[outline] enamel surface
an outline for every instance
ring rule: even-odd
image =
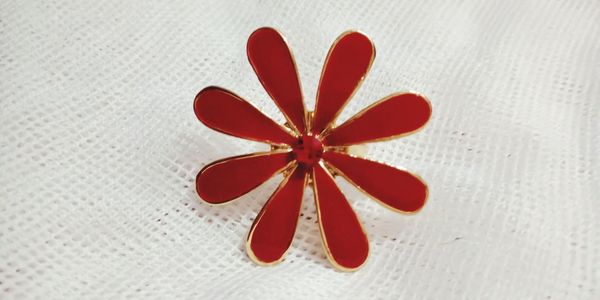
[[[375,49],[369,38],[360,32],[348,32],[343,35],[332,45],[323,69],[317,94],[314,121],[312,129],[313,133],[318,134],[328,127],[335,119],[341,110],[354,93],[366,75],[370,67],[375,55]]]
[[[250,256],[259,262],[268,264],[280,260],[291,244],[295,232],[300,211],[302,204],[302,197],[308,175],[305,168],[299,166],[281,184],[266,203],[254,222],[248,238],[248,251]]]
[[[328,135],[324,137],[324,143],[331,145],[346,145],[357,144],[392,138],[412,133],[425,125],[431,116],[431,107],[429,103],[423,96],[413,93],[404,93],[391,96],[380,101],[365,109],[344,123],[332,130]]]
[[[249,38],[247,45],[247,54],[250,62],[264,88],[274,101],[286,117],[294,126],[301,133],[305,131],[305,109],[303,103],[301,88],[294,60],[285,40],[275,29],[269,28],[260,28],[253,33]]]
[[[257,108],[233,93],[224,89],[216,87],[209,87],[202,90],[196,97],[194,103],[194,110],[198,119],[207,126],[218,131],[231,135],[242,138],[264,142],[279,144],[295,142],[295,137],[288,132],[284,128],[262,113]]]
[[[267,153],[248,155],[225,159],[221,161],[214,162],[202,169],[196,179],[196,187],[200,197],[206,201],[214,204],[223,203],[232,200],[245,194],[264,182],[287,166],[287,165],[293,158],[290,152],[283,153]]]
[[[358,218],[346,199],[337,186],[331,174],[319,164],[313,168],[313,185],[321,232],[329,258],[334,263],[343,269],[351,270],[359,267],[366,261],[369,251],[368,241]]]
[[[414,212],[422,208],[425,203],[428,193],[427,186],[418,178],[412,174],[406,171],[398,169],[388,165],[336,152],[326,152],[323,156],[324,160],[333,166],[339,173],[364,192],[373,197],[391,209],[398,210],[404,212]]]

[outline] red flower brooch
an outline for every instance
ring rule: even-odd
[[[234,93],[218,87],[208,87],[199,92],[194,101],[195,114],[206,126],[229,135],[270,144],[271,151],[232,157],[213,162],[202,169],[196,178],[196,188],[200,197],[210,204],[221,204],[239,197],[255,188],[277,173],[283,173],[285,178],[266,203],[254,221],[246,242],[248,256],[258,263],[265,265],[280,261],[293,241],[306,184],[312,184],[322,239],[327,256],[333,265],[342,270],[355,270],[366,261],[369,250],[368,240],[359,220],[334,180],[334,176],[340,175],[384,206],[399,212],[414,213],[422,208],[428,195],[427,186],[418,176],[391,166],[352,155],[348,152],[351,145],[384,140],[408,135],[422,128],[430,118],[432,106],[424,96],[412,92],[392,94],[366,108],[340,126],[334,126],[334,122],[341,110],[361,84],[375,57],[375,48],[368,37],[357,31],[344,32],[331,46],[322,71],[314,112],[310,112],[305,109],[295,62],[283,36],[273,28],[260,28],[250,35],[247,45],[247,53],[249,61],[263,86],[285,116],[287,123],[282,126],[261,113],[258,109]]]

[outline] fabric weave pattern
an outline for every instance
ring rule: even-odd
[[[205,299],[309,299],[597,299],[600,295],[600,159],[600,3],[593,1],[390,1],[373,3],[366,1],[48,1],[2,1],[0,10],[0,299],[200,298]],[[279,123],[285,120],[258,81],[246,59],[245,44],[250,32],[264,25],[279,29],[286,37],[297,63],[306,107],[313,107],[323,61],[333,40],[343,31],[357,28],[371,37],[378,53],[366,80],[339,117],[338,124],[382,97],[401,90],[415,90],[430,98],[433,108],[432,119],[420,133],[388,142],[370,144],[366,157],[410,170],[423,177],[429,187],[429,201],[419,215],[405,216],[386,210],[338,177],[337,181],[367,230],[372,251],[366,264],[357,273],[337,273],[326,261],[319,234],[312,192],[307,188],[295,240],[284,261],[275,267],[258,267],[246,257],[243,242],[255,216],[281,179],[280,175],[227,206],[210,206],[198,200],[193,181],[199,169],[218,158],[269,149],[265,145],[218,134],[199,123],[191,107],[195,94],[205,86],[216,85],[233,90]]]

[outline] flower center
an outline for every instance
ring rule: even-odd
[[[309,167],[317,163],[321,159],[324,149],[323,145],[319,139],[311,135],[307,135],[305,134],[298,140],[297,144],[292,147],[292,150],[295,155],[295,158],[299,163]]]

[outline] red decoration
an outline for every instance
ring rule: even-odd
[[[218,87],[206,87],[195,97],[194,108],[197,118],[208,127],[230,135],[271,144],[273,151],[227,158],[213,163],[200,170],[196,180],[196,186],[199,196],[206,201],[214,204],[227,202],[243,195],[278,173],[282,173],[286,177],[264,206],[254,222],[247,241],[247,254],[258,264],[272,264],[281,260],[292,242],[295,231],[305,187],[310,182],[313,188],[321,233],[327,255],[333,265],[342,270],[355,270],[365,263],[369,251],[368,240],[358,218],[335,183],[333,176],[340,175],[383,205],[395,211],[413,213],[422,208],[428,195],[427,186],[420,178],[406,171],[381,163],[354,156],[348,152],[349,145],[389,139],[410,134],[422,128],[430,118],[431,106],[426,98],[416,93],[393,94],[375,103],[341,125],[334,127],[336,117],[358,88],[369,70],[375,55],[375,49],[368,37],[359,32],[346,32],[334,42],[326,59],[318,90],[315,110],[313,114],[305,109],[299,80],[294,59],[283,37],[273,28],[260,28],[249,37],[247,48],[249,60],[265,89],[283,113],[288,122],[283,126],[273,121],[248,102],[233,93]]]

